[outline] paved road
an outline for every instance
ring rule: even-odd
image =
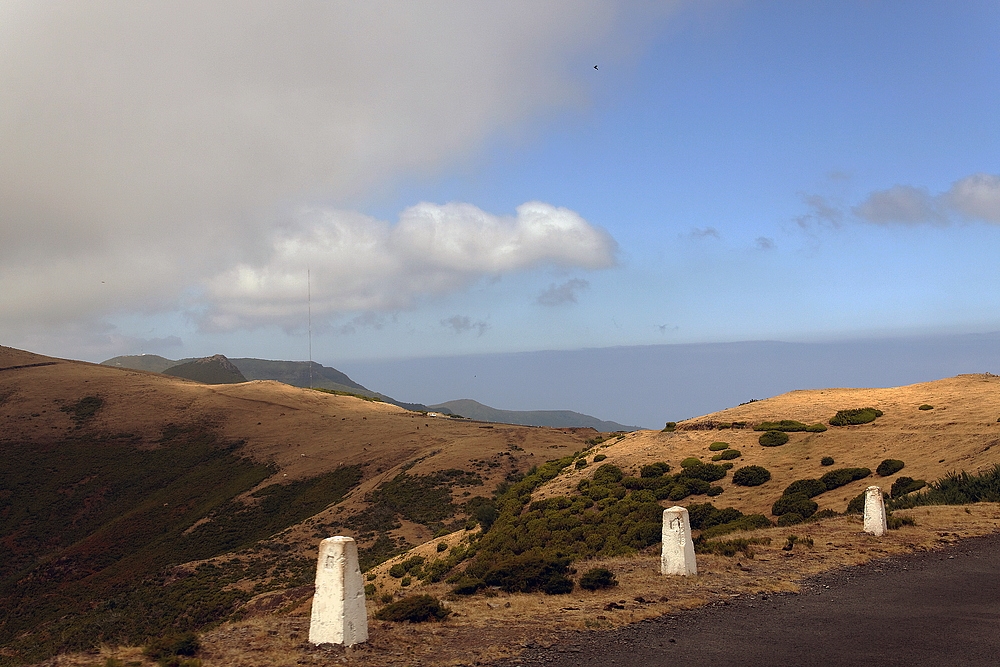
[[[1000,535],[965,540],[939,551],[925,552],[828,573],[808,581],[800,594],[748,598],[647,621],[614,632],[574,634],[549,649],[530,649],[517,658],[499,664],[505,667],[545,664],[554,667],[607,667],[611,665],[635,665],[645,667],[809,666],[904,665],[1000,665]]]

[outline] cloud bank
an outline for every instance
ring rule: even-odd
[[[451,289],[485,273],[501,273],[548,261],[576,266],[607,265],[595,252],[596,237],[557,209],[519,212],[516,226],[460,205],[410,208],[395,226],[339,210],[404,176],[429,176],[475,155],[489,139],[516,135],[533,117],[586,102],[584,78],[596,48],[608,59],[635,45],[621,36],[669,10],[594,0],[530,0],[488,4],[428,0],[420,3],[308,1],[289,4],[251,0],[211,2],[4,2],[0,12],[0,319],[49,327],[114,313],[199,308],[213,327],[280,320],[301,285],[294,268],[313,261],[326,308],[378,307],[411,303],[420,295]],[[288,223],[289,212],[319,201],[337,210],[334,222],[317,212],[304,223]],[[325,247],[352,271],[340,271],[318,257]],[[502,243],[489,252],[474,234],[492,234],[484,244]],[[235,299],[247,297],[250,306],[237,309]],[[567,251],[552,247],[570,238]]]

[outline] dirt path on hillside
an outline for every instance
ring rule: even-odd
[[[664,616],[611,632],[570,634],[549,648],[528,649],[519,657],[494,664],[505,667],[545,664],[554,667],[603,667],[610,665],[717,667],[752,665],[844,666],[861,664],[898,665],[931,664],[968,665],[996,664],[1000,649],[1000,534],[965,540],[943,549],[881,560],[857,567],[839,569],[807,580],[799,594],[745,596],[692,611]]]

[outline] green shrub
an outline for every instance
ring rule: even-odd
[[[928,484],[926,489],[914,494],[910,494],[893,501],[890,506],[896,509],[935,504],[946,505],[955,505],[979,502],[1000,502],[1000,464],[995,464],[991,469],[974,475],[964,471],[960,473],[952,472],[935,482]]]
[[[837,512],[831,509],[823,509],[815,513],[810,519],[815,521],[816,520],[831,518],[837,516],[838,514]]]
[[[894,459],[885,459],[876,467],[876,474],[882,477],[890,476],[903,469],[905,464],[902,460]]]
[[[925,410],[930,410],[934,409],[934,406],[927,404],[923,404],[918,407],[918,410],[927,411]]]
[[[593,482],[605,484],[612,483],[616,483],[621,481],[624,475],[621,469],[614,465],[606,463],[598,467],[592,477]]]
[[[858,425],[873,422],[876,418],[881,417],[884,413],[880,410],[869,407],[856,409],[840,410],[829,420],[829,424],[833,426],[837,426]]]
[[[588,570],[581,576],[579,584],[582,589],[591,591],[613,587],[619,584],[614,574],[609,569],[602,567],[597,567]]]
[[[408,575],[403,577],[400,581],[400,586],[403,587],[408,587],[412,582],[412,577]]]
[[[895,499],[922,488],[926,486],[925,480],[916,480],[910,477],[901,476],[894,481],[890,489],[890,497]]]
[[[439,542],[436,546],[436,550],[439,554],[440,553],[447,550],[449,545],[445,542]]]
[[[732,522],[741,519],[744,515],[738,509],[731,507],[719,509],[710,503],[698,503],[687,506],[691,528],[697,530],[707,529],[715,526]]]
[[[742,467],[736,470],[733,474],[732,482],[736,485],[750,487],[762,485],[771,479],[770,471],[760,466],[752,465]]]
[[[806,432],[815,433],[819,433],[827,431],[827,426],[821,423],[816,423],[808,426],[807,425]]]
[[[545,554],[540,549],[536,548],[526,553],[509,557],[498,562],[488,571],[483,578],[487,585],[499,587],[507,592],[521,592],[528,593],[540,590],[549,593],[547,587],[552,583],[557,590],[564,585],[570,561],[568,557]]]
[[[686,458],[681,461],[680,466],[685,469],[690,467],[697,466],[702,464],[701,460],[697,457],[692,456]]]
[[[440,600],[432,596],[424,594],[409,596],[391,604],[386,605],[376,612],[375,618],[379,620],[399,622],[407,621],[411,623],[416,623],[434,620],[441,621],[451,613],[443,605]]]
[[[575,468],[577,469],[581,469],[587,466],[587,462],[585,458],[579,458],[575,463]]]
[[[889,515],[887,518],[887,528],[890,530],[899,530],[903,525],[916,526],[915,518],[908,516],[901,516]]]
[[[391,566],[389,570],[389,575],[395,578],[401,578],[406,575],[406,570],[400,562]]]
[[[563,574],[556,574],[551,577],[543,584],[541,588],[544,593],[550,595],[567,594],[571,593],[575,585],[572,579]]]
[[[640,478],[657,478],[661,477],[670,471],[670,465],[664,462],[658,462],[651,464],[642,466],[640,470]]]
[[[827,490],[832,490],[858,480],[863,479],[871,475],[871,470],[867,468],[842,468],[828,472],[820,477],[820,481],[825,485]]]
[[[721,464],[722,468],[728,471],[734,467],[734,464],[730,462],[725,462]]]
[[[776,422],[762,422],[754,427],[754,431],[770,431],[793,432],[801,432],[807,430],[807,425],[801,422],[793,420],[781,420]]]
[[[818,504],[809,498],[805,493],[799,492],[781,496],[772,506],[771,513],[775,516],[780,516],[791,513],[795,513],[799,515],[804,519],[813,515],[818,510]]]
[[[789,512],[778,517],[777,524],[780,527],[785,527],[801,523],[805,520],[798,512]]]
[[[474,594],[487,585],[482,579],[474,577],[463,575],[455,582],[451,592],[460,595],[470,595]]]
[[[729,444],[724,442],[714,442],[709,445],[709,450],[714,452],[717,451],[721,451],[725,450],[729,448]]]
[[[603,454],[596,454],[593,458],[593,462],[596,463],[603,461],[607,459],[607,455]]]
[[[817,479],[804,479],[794,481],[784,490],[782,495],[790,495],[796,493],[804,493],[807,497],[811,498],[826,491],[827,489],[824,483]]]
[[[710,486],[708,490],[706,491],[706,495],[713,497],[717,496],[723,493],[724,491],[723,487],[719,486]]]
[[[732,449],[728,449],[712,457],[712,461],[721,461],[732,460],[741,457],[741,452],[738,450]]]
[[[365,598],[369,599],[373,599],[376,593],[376,585],[372,583],[368,583],[364,585]]]
[[[829,456],[825,456],[821,458],[820,464],[824,467],[834,465],[835,461],[833,457]]]
[[[197,637],[191,632],[179,633],[173,633],[164,635],[151,641],[143,650],[143,654],[161,664],[165,664],[179,656],[194,656],[200,648],[200,643]]]
[[[665,425],[663,432],[674,432],[677,426],[676,422],[668,421]]]
[[[699,462],[697,465],[687,466],[678,474],[678,478],[685,477],[710,482],[720,480],[726,476],[726,469],[719,465]]]
[[[761,446],[768,447],[772,447],[784,445],[789,441],[789,437],[786,433],[781,431],[771,430],[764,433],[759,437],[758,441]]]
[[[773,527],[774,524],[765,516],[761,514],[754,514],[750,515],[746,515],[734,521],[717,525],[704,529],[699,537],[702,539],[708,539],[721,536],[730,533],[738,531],[748,531]]]
[[[732,557],[741,552],[748,558],[754,558],[753,545],[767,544],[771,541],[769,537],[745,538],[738,538],[730,540],[705,540],[700,537],[695,542],[695,549],[696,553],[707,554],[715,554],[728,557]]]

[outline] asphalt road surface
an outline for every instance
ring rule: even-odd
[[[546,665],[554,667],[606,667],[613,665],[652,667],[801,666],[1000,665],[1000,535],[969,539],[937,551],[912,554],[830,572],[807,581],[799,594],[742,597],[732,601],[639,623],[617,631],[567,634],[565,639],[548,648],[530,648],[516,658],[497,663],[504,667]]]

